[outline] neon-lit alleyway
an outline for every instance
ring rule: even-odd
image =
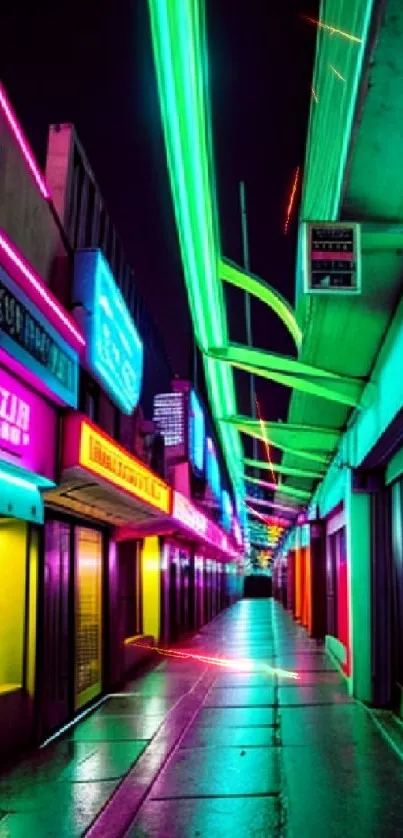
[[[111,836],[189,838],[248,836],[378,836],[384,834],[383,825],[388,824],[388,835],[399,835],[403,818],[403,801],[398,789],[403,779],[402,763],[378,730],[367,710],[348,697],[343,683],[315,641],[309,639],[274,600],[242,600],[215,619],[191,642],[195,652],[265,662],[299,673],[299,681],[267,676],[258,671],[240,672],[188,660],[164,659],[128,685],[125,692],[109,697],[92,714],[2,778],[0,785],[0,838],[78,836],[87,831],[92,838]]]

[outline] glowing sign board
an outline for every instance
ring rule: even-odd
[[[207,438],[207,481],[214,496],[219,502],[221,494],[221,483],[219,467],[215,448],[211,438]]]
[[[205,419],[203,410],[197,397],[193,389],[190,393],[189,406],[189,452],[191,463],[197,472],[202,473],[204,466],[205,438]]]
[[[305,291],[317,294],[355,294],[361,292],[361,268],[360,225],[352,222],[327,222],[323,223],[309,222],[302,225],[302,233],[304,284]]]
[[[77,407],[78,399],[78,354],[61,336],[24,292],[0,265],[0,347],[19,364],[30,372],[32,377],[37,380],[40,390],[45,385],[49,397],[72,407]]]
[[[57,421],[56,412],[44,399],[26,387],[17,379],[0,367],[0,459],[24,468],[49,479],[53,481],[56,452],[56,425]]]
[[[63,456],[63,469],[67,469],[79,467],[106,480],[115,487],[126,492],[133,497],[138,498],[164,513],[169,514],[171,503],[171,491],[170,487],[136,458],[127,452],[88,420],[79,415],[74,415],[67,418],[65,426],[65,436]]]
[[[185,456],[184,444],[185,440],[185,411],[184,407],[185,399],[185,394],[182,392],[158,393],[154,398],[154,402],[153,421],[156,423],[164,438],[166,448],[178,448],[178,455]]]
[[[202,540],[221,551],[230,555],[234,558],[239,559],[238,553],[236,552],[227,535],[216,523],[206,516],[189,500],[183,495],[177,491],[173,492],[173,518]]]
[[[233,507],[230,496],[227,490],[222,490],[222,521],[224,528],[230,531],[232,525]]]
[[[128,309],[107,262],[101,251],[96,249],[78,251],[75,258],[73,294],[75,306],[83,306],[84,314],[77,313],[87,341],[87,362],[91,370],[123,413],[130,415],[138,403],[141,391],[143,364],[143,345]]]

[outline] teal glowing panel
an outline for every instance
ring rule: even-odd
[[[222,525],[227,531],[231,531],[232,526],[233,514],[233,507],[232,503],[231,498],[228,491],[224,489],[222,492],[221,506],[222,508]]]
[[[189,450],[190,460],[196,472],[201,474],[204,468],[205,446],[205,420],[204,413],[196,393],[192,390],[190,393],[189,416]]]
[[[143,344],[123,297],[116,283],[107,261],[99,249],[78,251],[75,257],[73,300],[76,311],[76,317],[80,322],[87,341],[87,363],[91,372],[122,412],[129,415],[133,412],[139,400],[141,392],[143,365]]]
[[[221,483],[220,472],[215,449],[214,444],[210,438],[207,438],[207,481],[210,487],[212,494],[219,503],[221,500]]]

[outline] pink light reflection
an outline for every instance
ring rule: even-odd
[[[39,169],[28,143],[24,136],[21,126],[9,101],[3,84],[0,81],[0,106],[16,141],[18,144],[30,171],[44,199],[49,201],[50,197],[50,192],[43,176]]]

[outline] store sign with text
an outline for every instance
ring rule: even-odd
[[[57,400],[71,407],[77,407],[78,399],[78,374],[79,366],[78,355],[62,338],[26,294],[8,274],[0,266],[0,348],[31,373],[40,386],[45,385],[51,397],[54,393]]]
[[[168,485],[132,455],[127,452],[99,429],[83,417],[76,415],[67,418],[63,458],[63,465],[65,469],[79,467],[106,480],[115,487],[169,515],[171,502],[171,491]]]
[[[143,368],[143,344],[120,290],[117,285],[107,261],[99,249],[79,251],[75,257],[73,296],[75,307],[75,315],[84,333],[87,342],[86,357],[88,367],[121,411],[128,415],[132,414],[139,401],[141,392]]]
[[[54,472],[56,437],[56,413],[48,403],[38,395],[25,386],[0,366],[0,459],[11,463],[53,480]]]

